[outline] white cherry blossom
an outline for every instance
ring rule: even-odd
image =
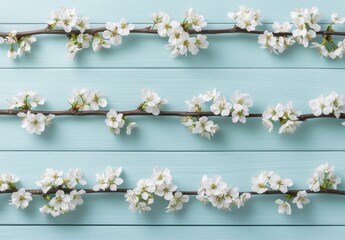
[[[159,115],[160,112],[163,105],[167,104],[168,102],[167,100],[161,97],[155,92],[154,93],[151,89],[145,88],[142,91],[142,96],[141,96],[143,101],[139,107],[140,110],[143,110],[154,115]]]
[[[286,213],[287,215],[291,215],[291,208],[290,204],[286,201],[280,200],[282,199],[278,199],[274,202],[279,205],[278,208],[278,212],[279,214],[283,214]]]
[[[205,18],[201,15],[197,14],[195,10],[191,8],[185,13],[185,16],[188,23],[192,25],[192,27],[196,32],[200,32],[202,28],[207,26],[207,22],[205,22]]]
[[[45,131],[46,127],[46,126],[50,126],[52,124],[52,120],[56,117],[53,114],[45,115],[41,113],[35,113],[37,114],[32,113],[29,111],[25,112],[21,112],[16,115],[21,118],[22,118],[22,122],[21,127],[27,130],[28,133],[31,134],[36,133],[34,134],[40,135]]]
[[[298,118],[301,114],[301,112],[296,110],[293,106],[292,102],[287,103],[289,104],[284,105],[280,104],[280,103],[275,106],[270,106],[264,111],[262,115],[263,117],[263,124],[269,131],[270,133],[273,129],[273,122],[280,121],[281,125],[279,129],[279,134],[284,133],[294,133],[300,125],[302,123]]]
[[[17,191],[12,193],[10,203],[10,205],[14,205],[17,209],[18,208],[24,209],[28,207],[30,202],[34,199],[32,199],[32,194],[29,192],[25,192],[27,191],[23,188],[22,188]]]
[[[102,190],[104,191],[108,189],[111,191],[117,191],[119,184],[120,186],[123,182],[123,180],[120,176],[122,172],[122,167],[115,168],[108,166],[102,174],[97,173],[96,176],[96,181],[97,183],[93,188],[94,191],[98,191]]]
[[[331,16],[332,23],[335,24],[343,25],[345,22],[345,18],[340,16],[338,13],[333,13]]]
[[[2,192],[11,189],[16,189],[16,184],[20,179],[16,176],[14,174],[4,173],[0,173],[0,192]]]
[[[341,182],[341,178],[335,175],[334,166],[330,166],[328,163],[324,163],[319,166],[314,172],[313,176],[308,181],[309,187],[311,191],[318,192],[321,190],[328,189],[337,189],[337,184],[338,186]]]
[[[309,105],[312,109],[314,115],[317,116],[324,115],[328,115],[332,113],[338,118],[339,118],[341,113],[343,113],[343,107],[344,103],[343,99],[343,95],[340,95],[333,91],[328,96],[324,96],[322,95],[315,99],[313,99],[309,101]]]
[[[260,21],[261,16],[260,11],[249,8],[245,6],[241,6],[238,11],[230,12],[227,16],[231,19],[232,19],[236,21],[236,26],[242,29],[246,29],[247,31],[251,31],[255,30],[258,25],[262,25]]]
[[[310,201],[307,197],[307,193],[304,189],[303,191],[298,191],[297,196],[293,198],[292,202],[296,204],[299,209],[302,209],[303,207],[303,205],[305,205],[309,203],[310,203]]]

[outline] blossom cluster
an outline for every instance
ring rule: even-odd
[[[270,190],[277,190],[283,193],[288,193],[288,187],[291,187],[293,185],[293,181],[290,179],[284,179],[279,175],[271,171],[264,171],[257,176],[252,177],[252,190],[259,194],[263,194]],[[304,204],[309,203],[309,199],[306,198],[307,194],[308,193],[304,190],[298,191],[296,195],[287,194],[286,197],[287,200],[285,201],[281,199],[277,199],[275,202],[278,206],[278,212],[281,214],[287,213],[286,214],[290,215],[292,211],[289,202],[291,199],[293,204],[294,202],[300,210],[302,209]]]
[[[102,190],[104,191],[109,189],[111,191],[117,191],[119,185],[123,184],[123,180],[120,176],[122,172],[122,167],[117,167],[119,168],[108,166],[103,173],[99,174],[98,172],[96,175],[96,181],[97,183],[93,188],[94,191],[98,191]]]
[[[41,213],[49,214],[55,217],[75,210],[77,206],[83,204],[82,196],[86,193],[84,190],[77,190],[73,189],[79,184],[84,186],[86,183],[83,173],[80,169],[71,169],[67,172],[65,172],[48,168],[45,173],[36,184],[39,188],[40,187],[43,193],[48,194],[50,189],[60,189],[54,194],[56,195],[52,198],[48,195],[46,195],[46,198],[49,202],[39,209]]]
[[[24,37],[17,36],[17,31],[13,30],[4,38],[0,37],[0,45],[4,43],[10,45],[7,55],[8,58],[15,59],[22,56],[26,53],[29,53],[31,50],[31,46],[35,41],[36,43],[36,38],[32,36],[22,36]]]
[[[14,174],[10,174],[2,173],[0,175],[0,192],[3,192],[10,189],[16,189],[16,184],[20,179],[16,176]]]
[[[105,122],[109,129],[113,134],[118,135],[121,133],[121,129],[126,125],[127,125],[126,129],[126,133],[127,135],[131,135],[132,129],[136,127],[138,125],[134,122],[129,122],[127,118],[123,116],[123,114],[122,113],[118,113],[116,110],[112,109],[110,109],[108,113],[106,115],[107,118],[106,118]]]
[[[205,94],[200,94],[194,97],[190,101],[186,101],[187,107],[188,112],[203,112],[203,104],[210,102],[212,102],[212,105],[210,105],[210,111],[215,115],[220,115],[226,117],[231,115],[232,120],[234,123],[239,122],[246,123],[246,116],[249,116],[249,108],[253,106],[253,101],[249,98],[249,94],[243,93],[237,90],[232,97],[230,102],[218,91],[215,89],[207,91]],[[206,116],[198,117],[187,116],[182,118],[182,124],[186,126],[190,132],[194,134],[198,134],[209,139],[221,128],[211,120],[209,120]]]
[[[46,126],[50,126],[52,124],[52,120],[56,117],[54,114],[45,115],[41,113],[32,113],[30,110],[40,105],[44,105],[46,99],[35,92],[31,90],[27,90],[17,94],[16,96],[8,100],[9,104],[9,109],[17,109],[26,111],[24,112],[20,112],[16,115],[22,119],[22,123],[21,127],[27,130],[28,133],[31,134],[36,133],[34,134],[40,135],[45,130]]]
[[[184,20],[181,22],[174,20],[171,21],[169,15],[162,12],[152,14],[153,24],[152,28],[157,27],[157,31],[160,37],[168,37],[168,44],[165,46],[171,51],[171,55],[175,57],[182,55],[187,55],[189,51],[192,55],[196,55],[198,53],[200,48],[205,50],[209,45],[206,35],[198,34],[194,37],[190,36],[188,31],[192,29],[196,32],[200,32],[202,28],[207,26],[207,23],[202,15],[200,15],[192,8],[186,11]]]
[[[258,36],[258,42],[262,48],[265,48],[277,54],[283,53],[287,48],[297,42],[305,47],[308,47],[310,42],[315,38],[317,33],[321,30],[321,26],[319,24],[320,16],[319,9],[315,7],[309,8],[301,8],[291,12],[292,23],[288,22],[278,23],[280,22],[274,22],[272,26],[274,32],[266,31]],[[324,35],[322,39],[321,43],[315,42],[311,42],[311,48],[316,48],[321,56],[333,58],[342,58],[343,54],[345,51],[345,40],[334,43],[332,35]],[[333,13],[331,16],[331,24],[327,27],[326,31],[331,33],[335,31],[333,27],[335,25],[343,25],[345,22],[345,18],[341,17],[338,13]],[[241,28],[245,28],[242,21]],[[291,32],[292,36],[288,36],[290,32]]]
[[[102,97],[101,92],[97,91],[93,91],[88,89],[74,89],[72,94],[69,98],[68,96],[68,101],[71,106],[71,109],[76,110],[98,110],[107,106],[107,101],[106,99]]]
[[[29,202],[33,200],[32,198],[32,194],[28,192],[26,192],[24,188],[22,188],[12,193],[10,203],[10,205],[14,205],[17,208],[25,209],[29,204]],[[3,192],[9,190],[16,190],[17,188],[16,184],[20,179],[16,176],[13,174],[1,173],[0,176],[0,192]]]
[[[344,102],[343,100],[344,96],[340,95],[333,91],[328,96],[324,96],[322,95],[315,99],[313,99],[309,101],[309,105],[311,108],[315,116],[326,115],[333,114],[338,118],[339,118],[341,113],[343,113],[343,108]]]
[[[148,88],[144,88],[142,91],[142,93],[141,97],[143,102],[139,105],[138,109],[144,111],[148,113],[151,113],[156,116],[160,113],[162,106],[168,103],[168,100],[165,99],[161,97],[155,92]]]
[[[296,111],[291,101],[288,104],[284,105],[280,104],[280,103],[275,106],[270,106],[264,111],[262,115],[263,119],[263,124],[269,131],[270,133],[273,129],[273,123],[277,121],[278,121],[282,124],[281,125],[279,129],[279,133],[294,133],[301,124],[302,122],[297,118],[301,115],[301,111]]]
[[[233,12],[229,12],[228,15],[229,18],[236,21],[236,25],[238,28],[245,29],[249,32],[255,30],[257,26],[262,25],[260,21],[261,15],[260,11],[249,8],[245,6],[240,6],[238,10]]]
[[[151,211],[151,206],[154,202],[154,195],[161,197],[170,202],[167,207],[167,212],[173,212],[181,210],[183,208],[183,204],[189,201],[189,196],[184,195],[180,192],[176,192],[177,186],[172,183],[172,177],[169,169],[154,168],[153,173],[151,177],[147,179],[142,179],[137,182],[137,187],[132,190],[128,190],[125,196],[127,202],[129,202],[129,209],[134,212],[138,211],[140,213]]]
[[[134,24],[128,24],[125,19],[122,19],[118,22],[107,22],[105,25],[105,29],[103,32],[102,36],[97,33],[87,33],[86,30],[90,28],[89,19],[88,17],[80,17],[76,15],[75,9],[67,8],[60,8],[60,9],[51,13],[48,20],[48,24],[51,29],[57,28],[61,28],[67,33],[71,33],[73,29],[79,30],[70,34],[69,40],[66,46],[69,52],[67,57],[72,60],[73,60],[77,52],[90,47],[90,43],[93,38],[92,47],[95,52],[97,52],[103,48],[109,48],[113,45],[120,45],[122,42],[122,37],[129,35],[130,31],[134,29]]]
[[[220,175],[213,178],[209,178],[208,176],[204,175],[202,178],[200,185],[197,192],[197,199],[202,202],[206,204],[207,203],[211,203],[213,207],[223,210],[230,211],[233,206],[237,206],[238,208],[243,207],[246,201],[251,198],[251,193],[244,193],[240,194],[238,187],[229,187],[226,183],[222,181]]]
[[[313,176],[308,180],[309,187],[311,191],[315,192],[319,192],[321,190],[329,189],[329,188],[333,189],[337,189],[337,184],[338,186],[341,182],[341,178],[335,175],[335,173],[334,166],[331,166],[327,163],[323,163],[325,164],[320,165],[314,172]]]

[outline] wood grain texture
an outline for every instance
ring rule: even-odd
[[[237,34],[209,35],[208,39],[210,43],[208,49],[203,49],[195,56],[181,56],[177,58],[170,57],[170,53],[165,47],[168,40],[155,35],[136,34],[132,34],[123,38],[123,43],[119,46],[114,46],[110,49],[102,50],[96,54],[92,49],[87,49],[77,54],[76,58],[73,62],[67,59],[67,51],[66,46],[67,40],[66,36],[58,35],[59,36],[47,35],[37,36],[38,41],[33,44],[31,53],[15,60],[6,58],[8,47],[4,44],[0,46],[0,68],[344,68],[344,59],[333,60],[320,57],[316,49],[310,48],[305,48],[300,45],[296,45],[288,49],[285,53],[278,55],[271,53],[266,49],[261,49],[257,41],[257,35]],[[21,24],[23,25],[0,25],[0,29],[4,31],[17,30],[27,30],[44,28],[44,25]],[[230,26],[221,24],[216,24],[208,28],[226,28]],[[344,26],[336,28],[344,31]],[[138,25],[138,27],[146,27],[147,25]],[[269,29],[270,25],[263,26]],[[319,36],[316,41],[321,41]],[[342,39],[338,37],[335,41]]]
[[[128,110],[135,109],[140,103],[141,88],[150,87],[169,100],[166,110],[185,110],[186,106],[184,101],[210,89],[216,88],[229,98],[237,90],[249,93],[254,101],[254,106],[250,112],[255,113],[264,111],[268,104],[286,103],[291,99],[297,108],[305,113],[310,113],[308,101],[322,94],[327,94],[333,90],[344,94],[343,74],[342,70],[299,70],[217,69],[160,70],[124,69],[81,69],[75,70],[57,69],[43,70],[37,69],[12,71],[14,70],[2,70],[2,78],[0,92],[0,108],[6,108],[8,103],[4,100],[13,96],[20,91],[29,88],[33,89],[48,99],[46,106],[42,109],[52,109],[57,110],[68,109],[67,97],[72,93],[72,89],[85,87],[90,89],[101,90],[108,99],[109,107],[119,110]],[[345,129],[341,124],[341,120],[333,119],[318,119],[310,120],[301,126],[299,130],[293,135],[279,135],[276,128],[271,134],[263,127],[260,119],[249,119],[246,124],[233,124],[229,118],[213,118],[220,125],[221,129],[211,141],[189,133],[187,129],[181,124],[179,117],[156,117],[152,116],[132,117],[139,125],[132,136],[113,136],[104,124],[104,117],[100,116],[71,117],[65,116],[56,118],[53,125],[47,129],[42,136],[28,135],[25,130],[20,128],[20,119],[15,116],[0,116],[0,130],[7,138],[0,145],[0,150],[114,150],[118,151],[129,150],[161,151],[166,150],[182,151],[215,150],[220,151],[243,150],[344,150],[342,139]],[[172,135],[171,129],[175,130]]]
[[[128,110],[136,108],[140,101],[141,88],[150,87],[171,101],[165,110],[186,110],[184,101],[211,88],[217,88],[229,98],[237,89],[250,94],[254,101],[253,113],[262,112],[268,104],[285,103],[290,100],[305,113],[309,113],[308,100],[333,90],[345,94],[344,73],[344,60],[331,60],[319,57],[315,49],[294,46],[280,57],[260,48],[257,42],[257,36],[237,34],[232,35],[208,36],[211,45],[196,56],[172,58],[164,47],[168,39],[155,36],[133,34],[125,38],[122,45],[99,53],[93,53],[91,49],[81,52],[73,62],[67,60],[66,36],[39,36],[30,54],[14,61],[6,58],[7,45],[0,45],[0,109],[7,108],[6,100],[27,87],[35,90],[49,100],[43,109],[68,109],[66,98],[74,88],[100,89],[109,100],[109,108]],[[221,175],[226,182],[243,190],[251,190],[251,177],[267,169],[275,171],[286,178],[291,178],[295,181],[294,189],[307,187],[307,179],[318,165],[325,162],[335,165],[337,174],[345,179],[345,161],[344,128],[339,120],[330,119],[312,120],[303,125],[295,135],[278,135],[276,131],[270,134],[263,128],[259,119],[250,119],[247,124],[232,124],[229,119],[216,119],[222,129],[212,141],[190,134],[177,118],[165,117],[132,117],[139,125],[132,136],[113,136],[105,126],[103,117],[63,117],[55,119],[54,124],[41,136],[28,135],[20,126],[20,120],[13,116],[0,116],[0,172],[13,172],[21,178],[21,186],[32,188],[47,167],[65,170],[78,167],[84,170],[89,188],[94,185],[95,173],[103,171],[107,165],[124,167],[124,187],[133,187],[139,179],[149,177],[154,166],[169,167],[180,190],[196,190],[202,175]],[[38,195],[26,211],[22,211],[7,205],[10,195],[0,195],[0,239],[69,239],[75,237],[86,239],[199,239],[284,239],[298,238],[309,240],[336,238],[343,235],[345,223],[345,205],[343,196],[315,195],[310,196],[311,203],[300,211],[294,205],[292,216],[279,215],[274,201],[278,196],[256,196],[242,209],[235,209],[231,212],[223,212],[200,203],[193,197],[183,211],[176,214],[164,214],[167,202],[157,199],[152,212],[142,215],[130,213],[123,194],[94,194],[85,196],[85,204],[70,214],[56,218],[39,214],[38,209],[45,203]],[[233,26],[233,21],[227,18],[227,13],[243,5],[261,10],[265,24],[258,29],[269,29],[273,21],[290,21],[290,11],[302,7],[319,6],[323,28],[330,22],[331,13],[336,12],[345,17],[345,9],[335,0],[324,1],[318,0],[273,0],[216,0],[212,2],[205,0],[171,1],[151,0],[147,2],[136,0],[119,1],[107,0],[90,1],[72,0],[39,0],[33,1],[15,0],[1,2],[0,31],[39,29],[46,27],[46,20],[50,12],[61,7],[75,7],[79,15],[91,17],[92,26],[100,26],[109,21],[117,21],[123,17],[140,27],[146,27],[151,22],[150,16],[153,12],[164,11],[170,14],[173,19],[181,20],[186,9],[192,7],[205,17],[209,24],[208,29],[227,28]],[[345,27],[336,26],[337,31],[345,31]]]
[[[0,172],[13,172],[21,178],[20,186],[28,188],[35,188],[35,183],[44,172],[46,167],[64,170],[71,168],[81,168],[85,173],[85,177],[88,182],[87,189],[95,184],[95,174],[104,170],[106,166],[122,166],[124,170],[123,177],[125,182],[122,187],[133,187],[139,179],[150,177],[154,166],[166,167],[170,169],[173,177],[173,182],[177,185],[179,190],[196,190],[204,173],[210,176],[220,175],[230,186],[238,186],[241,191],[249,191],[251,187],[251,177],[257,175],[263,170],[273,170],[285,178],[291,178],[294,182],[294,189],[307,188],[307,180],[312,174],[316,167],[322,163],[327,162],[336,166],[336,172],[340,177],[345,178],[345,171],[344,152],[330,152],[237,152],[233,153],[167,152],[148,153],[144,152],[124,152],[120,153],[108,152],[0,152]],[[345,208],[343,196],[325,195],[310,195],[311,204],[305,206],[304,210],[299,210],[296,206],[292,206],[293,212],[291,216],[277,214],[277,205],[273,202],[281,196],[256,196],[248,202],[244,208],[234,209],[230,212],[224,212],[198,202],[193,196],[183,211],[175,214],[166,214],[165,209],[167,202],[157,198],[152,211],[146,214],[131,213],[122,193],[112,194],[88,194],[84,199],[85,203],[74,212],[67,215],[56,218],[40,214],[38,210],[44,203],[43,198],[35,197],[35,201],[24,212],[11,206],[6,206],[10,195],[0,195],[1,216],[0,224],[103,224],[174,225],[273,225],[330,225],[345,224],[344,212]]]
[[[163,227],[159,226],[140,227],[134,226],[110,226],[92,227],[88,226],[72,227],[51,226],[51,227],[38,226],[22,227],[14,227],[2,226],[0,229],[0,237],[15,239],[17,235],[24,240],[35,240],[41,238],[44,234],[52,240],[68,239],[77,237],[84,239],[96,239],[101,237],[110,239],[114,238],[119,239],[146,239],[157,240],[163,238],[167,240],[182,239],[193,239],[206,240],[213,238],[220,240],[227,240],[229,237],[244,240],[257,239],[276,240],[274,239],[291,240],[291,235],[296,236],[303,236],[303,240],[321,240],[328,239],[330,232],[335,235],[341,236],[345,229],[343,226],[318,226],[296,227],[286,227],[282,226],[276,227],[223,227],[190,227],[184,226],[180,227],[176,226]]]
[[[141,23],[151,22],[151,14],[155,12],[162,11],[170,14],[172,19],[182,19],[185,11],[191,7],[196,9],[200,14],[204,15],[207,21],[211,23],[226,23],[231,21],[227,16],[228,12],[236,10],[239,6],[246,5],[252,8],[261,10],[263,16],[261,21],[270,23],[274,21],[290,21],[290,12],[297,8],[317,6],[321,10],[322,16],[321,22],[329,22],[331,13],[336,12],[345,16],[345,10],[338,7],[339,3],[337,0],[324,1],[320,0],[306,0],[302,2],[298,0],[281,1],[259,0],[235,0],[231,1],[223,0],[216,0],[211,3],[206,0],[188,0],[187,2],[182,0],[170,1],[151,0],[144,3],[137,0],[128,0],[120,3],[109,0],[102,0],[92,3],[79,0],[38,0],[31,2],[23,0],[14,0],[1,5],[7,10],[3,11],[0,17],[0,23],[45,23],[49,13],[63,6],[68,7],[75,7],[79,15],[91,17],[92,22],[101,23],[108,21],[114,21],[124,17],[130,22]],[[30,14],[26,13],[30,8]]]

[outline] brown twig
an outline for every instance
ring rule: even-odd
[[[57,116],[88,116],[92,115],[99,116],[105,116],[109,110],[103,110],[95,111],[91,110],[83,111],[78,111],[70,109],[70,110],[47,111],[43,111],[31,110],[31,113],[41,113],[45,115],[53,114]],[[174,116],[183,117],[187,116],[198,117],[204,116],[211,117],[221,117],[223,116],[217,115],[210,111],[204,112],[195,112],[173,111],[161,111],[158,116]],[[337,117],[333,114],[316,116],[312,114],[304,114],[299,116],[299,121],[305,121],[309,119],[324,118],[335,118]],[[152,114],[136,109],[137,110],[123,111],[118,111],[118,113],[122,113],[125,116],[153,116]],[[16,110],[0,109],[0,115],[16,115],[20,112],[26,112],[26,110]],[[263,114],[259,113],[253,113],[246,117],[251,118],[261,118]],[[339,119],[345,119],[345,114],[341,112]]]
[[[48,28],[27,31],[17,32],[17,37],[19,38],[27,36],[38,35],[64,35],[69,36],[72,34],[78,34],[81,32],[78,30],[74,30],[68,33],[61,29],[52,29]],[[248,31],[245,29],[241,29],[235,26],[236,27],[221,29],[208,29],[197,32],[193,30],[187,30],[188,33],[193,34],[228,34],[234,33],[257,34],[262,34],[265,32],[261,30]],[[132,29],[131,33],[155,34],[157,34],[157,30],[150,27]],[[335,31],[335,32],[324,30],[326,31],[319,31],[315,33],[318,35],[327,36],[334,35],[341,36],[345,36],[345,32],[339,32]],[[84,32],[93,35],[97,34],[97,33],[105,31],[107,29],[104,27],[97,28],[88,29]],[[290,32],[282,32],[280,33],[273,33],[273,35],[278,36],[290,36],[293,34]],[[6,37],[11,32],[0,32],[0,37]]]

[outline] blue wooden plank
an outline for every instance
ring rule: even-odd
[[[203,49],[195,56],[181,56],[177,58],[171,57],[169,52],[164,46],[168,43],[167,38],[162,38],[156,35],[132,34],[123,39],[122,45],[113,47],[96,53],[89,49],[84,50],[77,54],[75,61],[68,60],[66,56],[68,52],[66,48],[67,38],[60,35],[56,36],[46,35],[37,36],[38,41],[33,44],[31,53],[15,60],[7,58],[8,45],[4,44],[0,46],[0,68],[344,68],[344,59],[333,60],[320,57],[316,49],[306,48],[300,45],[295,45],[282,54],[278,55],[271,53],[265,49],[261,49],[257,41],[257,35],[237,34],[209,35],[208,39],[210,43],[208,49]],[[14,29],[23,30],[44,28],[44,25],[27,25],[0,25],[0,29],[9,31]],[[208,28],[225,28],[229,27],[228,25],[216,24]],[[338,27],[339,30],[344,30],[345,27]],[[270,29],[270,24],[263,27]],[[336,42],[343,38],[336,38]],[[317,41],[322,41],[318,36]],[[140,26],[145,27],[148,25],[141,25]]]
[[[307,179],[312,176],[314,170],[321,164],[328,161],[331,165],[335,165],[336,174],[344,180],[345,172],[344,152],[238,152],[232,153],[188,152],[158,152],[154,153],[140,152],[124,152],[120,153],[106,152],[0,152],[0,172],[13,172],[21,178],[21,187],[34,188],[36,182],[47,167],[64,170],[71,168],[81,168],[85,173],[85,177],[88,182],[87,187],[92,187],[95,182],[94,173],[103,171],[107,165],[116,166],[122,166],[124,170],[123,175],[124,182],[123,187],[133,187],[139,179],[150,177],[154,166],[166,167],[170,169],[172,174],[174,183],[182,190],[197,190],[201,178],[205,173],[209,176],[220,175],[230,186],[237,186],[243,191],[249,191],[251,187],[251,177],[257,175],[263,170],[272,170],[286,178],[291,178],[294,182],[294,189],[307,188]],[[175,214],[165,214],[166,201],[157,200],[153,206],[153,211],[141,215],[130,212],[122,193],[116,194],[93,194],[85,197],[85,204],[79,207],[75,212],[55,218],[40,214],[38,210],[44,203],[44,199],[37,196],[27,210],[23,211],[7,205],[9,196],[0,195],[0,209],[1,215],[0,224],[127,224],[164,225],[168,224],[191,225],[321,225],[345,225],[345,205],[343,196],[329,195],[309,195],[311,203],[301,210],[292,205],[292,216],[278,214],[277,207],[274,202],[279,196],[254,196],[242,209],[234,209],[230,212],[224,212],[210,206],[201,204],[192,196],[190,202],[185,206],[183,211]],[[344,190],[343,184],[338,187]]]
[[[153,12],[164,11],[168,13],[175,19],[181,19],[184,13],[188,8],[192,7],[205,16],[208,22],[218,23],[231,22],[227,17],[227,13],[234,10],[243,5],[261,10],[263,16],[262,19],[265,22],[282,21],[290,21],[290,12],[297,8],[317,6],[321,10],[322,16],[322,21],[329,22],[331,13],[336,12],[345,16],[345,10],[338,7],[340,1],[334,0],[325,1],[319,0],[305,0],[302,2],[298,0],[291,0],[287,1],[279,0],[274,1],[266,0],[235,0],[231,1],[223,0],[216,0],[211,3],[206,0],[189,0],[187,4],[184,0],[168,1],[152,0],[147,4],[142,4],[142,1],[134,0],[121,1],[103,0],[97,1],[97,4],[78,0],[38,0],[34,1],[16,0],[2,3],[2,8],[7,10],[0,15],[0,23],[45,23],[50,12],[63,6],[68,7],[75,7],[80,15],[91,17],[93,22],[101,23],[123,17],[132,22],[145,23],[150,21],[150,17]],[[26,13],[30,8],[30,14]]]
[[[238,69],[190,69],[186,70],[178,69],[173,70],[111,69],[68,70],[64,69],[46,70],[35,69],[29,70],[1,70],[0,108],[7,108],[6,100],[22,90],[29,88],[33,89],[48,99],[45,109],[68,109],[67,97],[71,94],[71,89],[84,87],[102,91],[107,98],[109,103],[108,107],[123,110],[135,109],[140,103],[141,88],[149,87],[170,101],[165,110],[186,110],[185,101],[210,89],[216,88],[229,98],[237,90],[249,93],[254,101],[253,113],[262,112],[269,104],[285,103],[292,100],[297,108],[305,113],[310,113],[308,101],[322,94],[327,94],[333,90],[341,94],[345,93],[345,86],[343,82],[343,70],[302,70],[282,69],[278,70]],[[331,119],[318,119],[310,120],[301,126],[295,134],[289,135],[279,135],[276,130],[270,133],[263,127],[260,119],[251,119],[245,124],[234,124],[227,118],[213,118],[220,125],[221,129],[211,141],[189,133],[181,123],[179,117],[132,117],[139,125],[132,136],[113,136],[104,124],[104,117],[91,116],[87,117],[59,117],[54,120],[54,124],[41,136],[28,135],[25,130],[20,128],[20,119],[15,116],[1,116],[0,121],[0,130],[7,139],[0,144],[0,150],[143,150],[147,151],[154,150],[265,150],[345,150],[342,140],[345,129],[341,124],[341,120]],[[173,128],[174,134],[170,134]],[[324,136],[333,136],[328,138]]]
[[[0,237],[5,238],[10,238],[14,240],[20,239],[23,240],[33,240],[40,239],[43,235],[47,236],[52,240],[58,240],[78,237],[87,240],[102,238],[131,239],[144,239],[157,240],[163,237],[167,240],[182,239],[192,239],[207,240],[213,238],[220,240],[227,240],[229,237],[243,240],[258,239],[274,240],[278,238],[282,240],[290,240],[292,236],[303,236],[303,240],[321,240],[326,239],[332,236],[336,237],[342,235],[345,229],[341,226],[289,227],[280,226],[282,227],[178,227],[174,226],[168,227],[153,227],[109,226],[99,226],[95,227],[89,226],[80,226],[76,227],[64,226],[65,227],[56,226],[44,227],[46,226],[23,227],[12,227],[4,226],[0,228]]]

